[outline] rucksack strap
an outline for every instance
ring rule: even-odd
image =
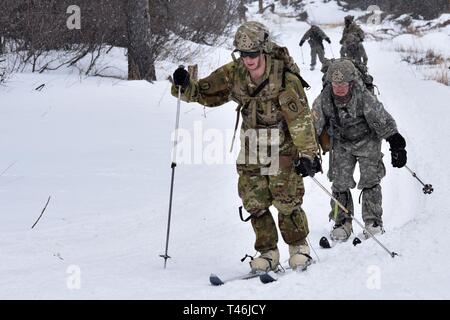
[[[284,74],[287,72],[288,72],[294,75],[301,81],[302,87],[308,90],[312,87],[304,80],[304,78],[299,74],[294,72],[287,68],[284,69],[284,70],[282,82],[282,87],[285,88],[285,78]]]

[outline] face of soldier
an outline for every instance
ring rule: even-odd
[[[342,97],[346,96],[349,92],[350,88],[350,84],[347,82],[342,83],[338,83],[332,82],[332,84],[333,94],[337,96]]]
[[[260,54],[255,57],[256,56],[250,55],[242,55],[241,53],[241,57],[247,70],[250,72],[256,71],[264,66],[264,58],[263,54],[260,53]]]

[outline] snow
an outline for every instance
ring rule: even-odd
[[[400,131],[407,141],[408,165],[426,183],[432,183],[435,190],[432,195],[423,195],[421,186],[406,169],[392,168],[387,144],[383,144],[387,176],[382,180],[385,234],[379,238],[387,248],[401,255],[393,259],[374,241],[368,240],[355,247],[349,242],[328,250],[320,249],[318,243],[321,236],[328,234],[331,225],[328,221],[329,199],[311,179],[305,179],[306,194],[303,207],[308,216],[310,229],[309,239],[319,258],[304,274],[288,274],[275,283],[263,285],[257,280],[239,281],[220,287],[211,287],[207,278],[211,272],[227,277],[248,271],[248,265],[239,261],[246,254],[254,254],[251,224],[241,222],[238,215],[237,173],[227,154],[236,116],[234,103],[204,111],[200,105],[181,103],[181,128],[193,133],[200,128],[210,136],[203,138],[203,145],[193,144],[191,152],[205,156],[217,140],[226,164],[179,163],[176,169],[168,261],[166,270],[159,254],[164,254],[170,186],[172,141],[177,101],[170,94],[170,84],[164,80],[153,83],[90,77],[84,79],[74,72],[33,74],[27,73],[16,74],[0,90],[0,248],[0,298],[5,299],[371,299],[450,299],[450,254],[447,227],[450,222],[448,168],[446,160],[450,155],[446,140],[449,136],[448,124],[449,88],[436,82],[425,80],[391,48],[397,40],[403,45],[413,44],[415,40],[407,35],[393,41],[365,42],[370,70],[381,93],[379,98],[396,120]],[[309,70],[309,46],[303,46],[304,63],[297,43],[309,26],[305,23],[267,13],[263,20],[276,36],[279,43],[287,46],[302,70],[302,76],[313,86],[307,93],[310,104],[320,92],[322,73]],[[342,28],[327,25],[341,20],[347,13],[341,12],[333,3],[314,2],[308,10],[315,12],[315,19],[325,24],[324,31],[332,40],[331,48],[337,57]],[[217,67],[231,60],[229,49],[214,48],[206,51],[192,62],[198,63],[200,76],[207,75]],[[443,34],[433,31],[420,39],[426,45],[432,44],[448,55],[450,50]],[[163,80],[179,63],[165,62],[158,64],[158,76]],[[119,61],[120,52],[113,55],[119,74],[126,74],[126,61]],[[288,260],[287,246],[280,237],[279,246],[283,264]],[[361,220],[358,190],[353,190],[357,218]],[[31,229],[50,195],[51,200],[40,221]],[[316,178],[329,189],[331,185],[324,174]],[[326,56],[331,57],[330,46],[326,43]],[[41,91],[33,90],[44,82],[45,86]],[[360,228],[354,223],[355,234],[361,233]],[[329,165],[325,156],[324,168]]]

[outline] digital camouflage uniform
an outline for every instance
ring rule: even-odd
[[[368,58],[365,49],[362,43],[365,37],[364,32],[353,20],[353,16],[345,16],[345,25],[340,43],[342,46],[340,52],[341,58],[346,57],[352,58],[356,61],[362,62],[366,65]]]
[[[368,91],[356,74],[356,69],[350,61],[345,59],[340,59],[330,65],[327,72],[328,83],[313,104],[312,112],[316,131],[319,136],[325,131],[331,138],[330,164],[328,176],[332,184],[333,195],[353,214],[353,202],[350,191],[356,184],[353,175],[357,161],[360,167],[360,179],[358,185],[358,189],[362,190],[362,216],[366,225],[375,222],[382,227],[382,198],[380,182],[385,175],[385,169],[382,159],[381,145],[382,140],[393,135],[397,130],[395,121],[373,94]],[[330,82],[339,82],[350,74],[350,78],[355,79],[352,90],[351,100],[346,104],[340,104],[334,99]],[[345,213],[331,201],[331,208],[330,219],[335,220],[336,224],[342,224],[346,219]]]
[[[300,42],[300,47],[307,39],[311,49],[311,67],[313,68],[316,64],[316,56],[318,56],[321,63],[323,64],[324,60],[324,51],[323,40],[330,38],[318,27],[314,25],[305,33]]]
[[[364,48],[362,44],[356,36],[352,34],[349,34],[346,38],[346,39],[342,45],[340,54],[342,58],[346,57],[351,59],[358,63],[362,63],[367,66],[368,58]]]
[[[266,62],[266,71],[262,78],[261,83],[268,79],[268,83],[254,98],[252,96],[259,84],[253,83],[241,59],[237,59],[219,68],[207,77],[197,81],[190,80],[189,85],[182,94],[182,100],[189,102],[196,102],[209,107],[215,107],[231,101],[238,103],[238,111],[242,115],[241,137],[244,137],[248,129],[280,129],[279,162],[279,169],[276,175],[263,175],[260,170],[267,165],[244,162],[237,164],[237,171],[239,175],[238,192],[244,207],[251,215],[251,222],[256,236],[255,249],[260,252],[276,249],[278,240],[276,225],[268,208],[273,205],[279,210],[278,221],[282,237],[287,244],[296,245],[303,244],[309,231],[306,214],[301,207],[304,188],[302,177],[296,174],[293,163],[300,153],[312,157],[317,154],[318,148],[308,102],[299,78],[290,72],[286,72],[285,62],[274,58],[269,54],[265,54]],[[241,153],[248,154],[254,152],[245,141],[241,138]],[[237,39],[244,43],[248,40],[251,50],[251,40],[238,35]],[[177,96],[177,88],[172,85],[172,95]]]

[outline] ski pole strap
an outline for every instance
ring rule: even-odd
[[[252,215],[250,215],[246,218],[244,220],[243,215],[243,209],[242,211],[243,207],[241,205],[239,208],[239,213],[241,221],[246,222],[248,222],[252,217]]]
[[[230,149],[230,153],[232,152],[236,135],[237,130],[240,118],[240,114],[242,106],[240,105],[239,105],[236,110],[237,113],[236,118],[235,126]]]
[[[244,262],[247,258],[251,258],[249,259],[252,260],[254,259],[253,256],[251,256],[247,254],[239,261]]]

